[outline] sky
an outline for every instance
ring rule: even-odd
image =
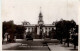
[[[40,12],[40,8],[41,6],[41,10],[43,17],[44,24],[52,24],[52,22],[59,21],[61,19],[68,20],[72,20],[73,19],[77,24],[78,20],[78,6],[79,8],[78,3],[79,0],[2,0],[2,5],[1,9],[2,7],[1,14],[2,12],[1,18],[2,16],[2,23],[4,21],[8,21],[13,20],[15,24],[22,24],[23,20],[24,21],[30,22],[30,24],[37,24],[38,22],[39,17],[38,17]]]

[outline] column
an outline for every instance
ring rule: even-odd
[[[43,27],[43,33],[45,33],[45,27]]]
[[[26,32],[28,32],[28,27],[26,27]]]
[[[32,27],[30,27],[30,32],[32,32]]]
[[[37,35],[39,35],[40,31],[40,27],[37,27]]]

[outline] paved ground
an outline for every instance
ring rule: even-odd
[[[27,41],[21,40],[17,40],[16,43],[10,43],[1,45],[4,47],[2,47],[4,51],[5,50],[44,50],[49,51],[48,46],[43,46],[43,42],[40,40],[39,42],[38,40],[32,41]]]
[[[9,46],[13,46],[13,47],[6,48],[4,50],[50,50],[48,49],[48,46],[43,46],[43,44],[41,42],[38,42],[38,41],[28,41],[28,42],[16,43],[15,45],[14,44],[13,45],[9,45]],[[7,44],[6,46],[8,46]],[[14,45],[14,46],[13,45]]]
[[[44,48],[42,43],[40,43],[44,40],[36,40],[36,39],[33,41],[27,42],[23,40],[17,40],[17,42],[15,43],[4,44],[2,45],[3,47],[2,48],[7,50],[2,50],[4,51],[10,51],[8,50],[12,51],[16,51],[16,50],[19,51],[17,50],[21,51],[22,50],[23,51],[24,48],[24,51],[26,50],[29,51],[48,51],[52,50],[50,51],[79,51],[77,50],[73,50],[73,46],[74,45],[70,44],[70,47],[67,47],[62,44],[56,43],[48,43],[48,46],[44,46]],[[31,48],[30,46],[28,47],[25,45],[29,44],[30,42]],[[52,40],[53,42],[57,40]],[[30,49],[34,49],[34,50],[30,50]],[[21,44],[22,44],[22,45],[21,46]],[[36,49],[37,50],[35,50],[35,49]],[[14,49],[14,50],[13,50],[13,49]],[[50,50],[49,50],[49,49],[50,49]]]
[[[68,46],[62,44],[58,44],[48,43],[48,45],[51,50],[51,51],[77,51],[79,50],[74,50],[73,47],[72,43],[71,45],[70,43],[70,47],[66,47]]]
[[[15,47],[21,44],[22,43],[10,43],[2,45],[2,49],[6,49],[10,48]]]

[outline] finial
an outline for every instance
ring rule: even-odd
[[[40,11],[41,13],[41,8],[42,8],[40,5]]]

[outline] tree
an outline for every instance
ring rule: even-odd
[[[9,36],[10,34],[10,38],[6,38],[9,39],[7,41],[11,40],[10,41],[10,42],[14,42],[14,37],[15,27],[13,21],[11,21],[5,22],[4,20],[3,25],[3,39],[6,32],[7,32]]]
[[[65,27],[64,26],[64,21],[62,19],[60,22],[59,20],[56,24],[56,27],[57,39],[59,39],[61,44],[62,44],[63,35]]]
[[[33,32],[28,31],[26,36],[27,40],[33,40],[32,33]]]
[[[72,43],[74,44],[74,48],[75,50],[77,45],[78,47],[78,25],[76,25],[74,29],[75,30],[71,30],[74,31],[74,34],[72,34],[72,40],[73,38]]]
[[[58,21],[56,24],[56,29],[57,37],[60,41],[62,45],[62,41],[64,41],[62,39],[66,38],[66,41],[69,48],[69,41],[70,33],[69,33],[71,28],[74,28],[76,24],[74,21],[74,20],[69,21],[67,20],[60,20],[62,21]]]
[[[26,28],[24,26],[20,25],[14,25],[16,26],[15,30],[16,28],[15,35],[18,37],[16,38],[21,38],[22,39],[24,35]]]
[[[3,31],[2,36],[4,40],[5,36],[4,36],[6,32],[7,32],[10,37],[10,39],[7,35],[7,42],[14,42],[15,40],[14,41],[14,36],[17,34],[23,34],[25,32],[26,28],[25,27],[21,25],[17,25],[12,22],[14,21],[7,21],[9,22],[4,21],[3,24],[3,28],[2,26],[3,30],[2,33]]]
[[[5,36],[4,36],[7,31],[7,23],[5,22],[3,22],[2,27],[2,37],[4,41]]]
[[[49,31],[49,38],[57,39],[56,38],[56,31],[53,27],[51,31]]]
[[[67,43],[67,44],[69,48],[69,39],[70,33],[69,33],[71,29],[75,28],[76,24],[74,20],[70,20],[72,21],[68,21],[67,24],[67,30],[69,30],[68,33],[69,36],[66,38],[68,40]]]

